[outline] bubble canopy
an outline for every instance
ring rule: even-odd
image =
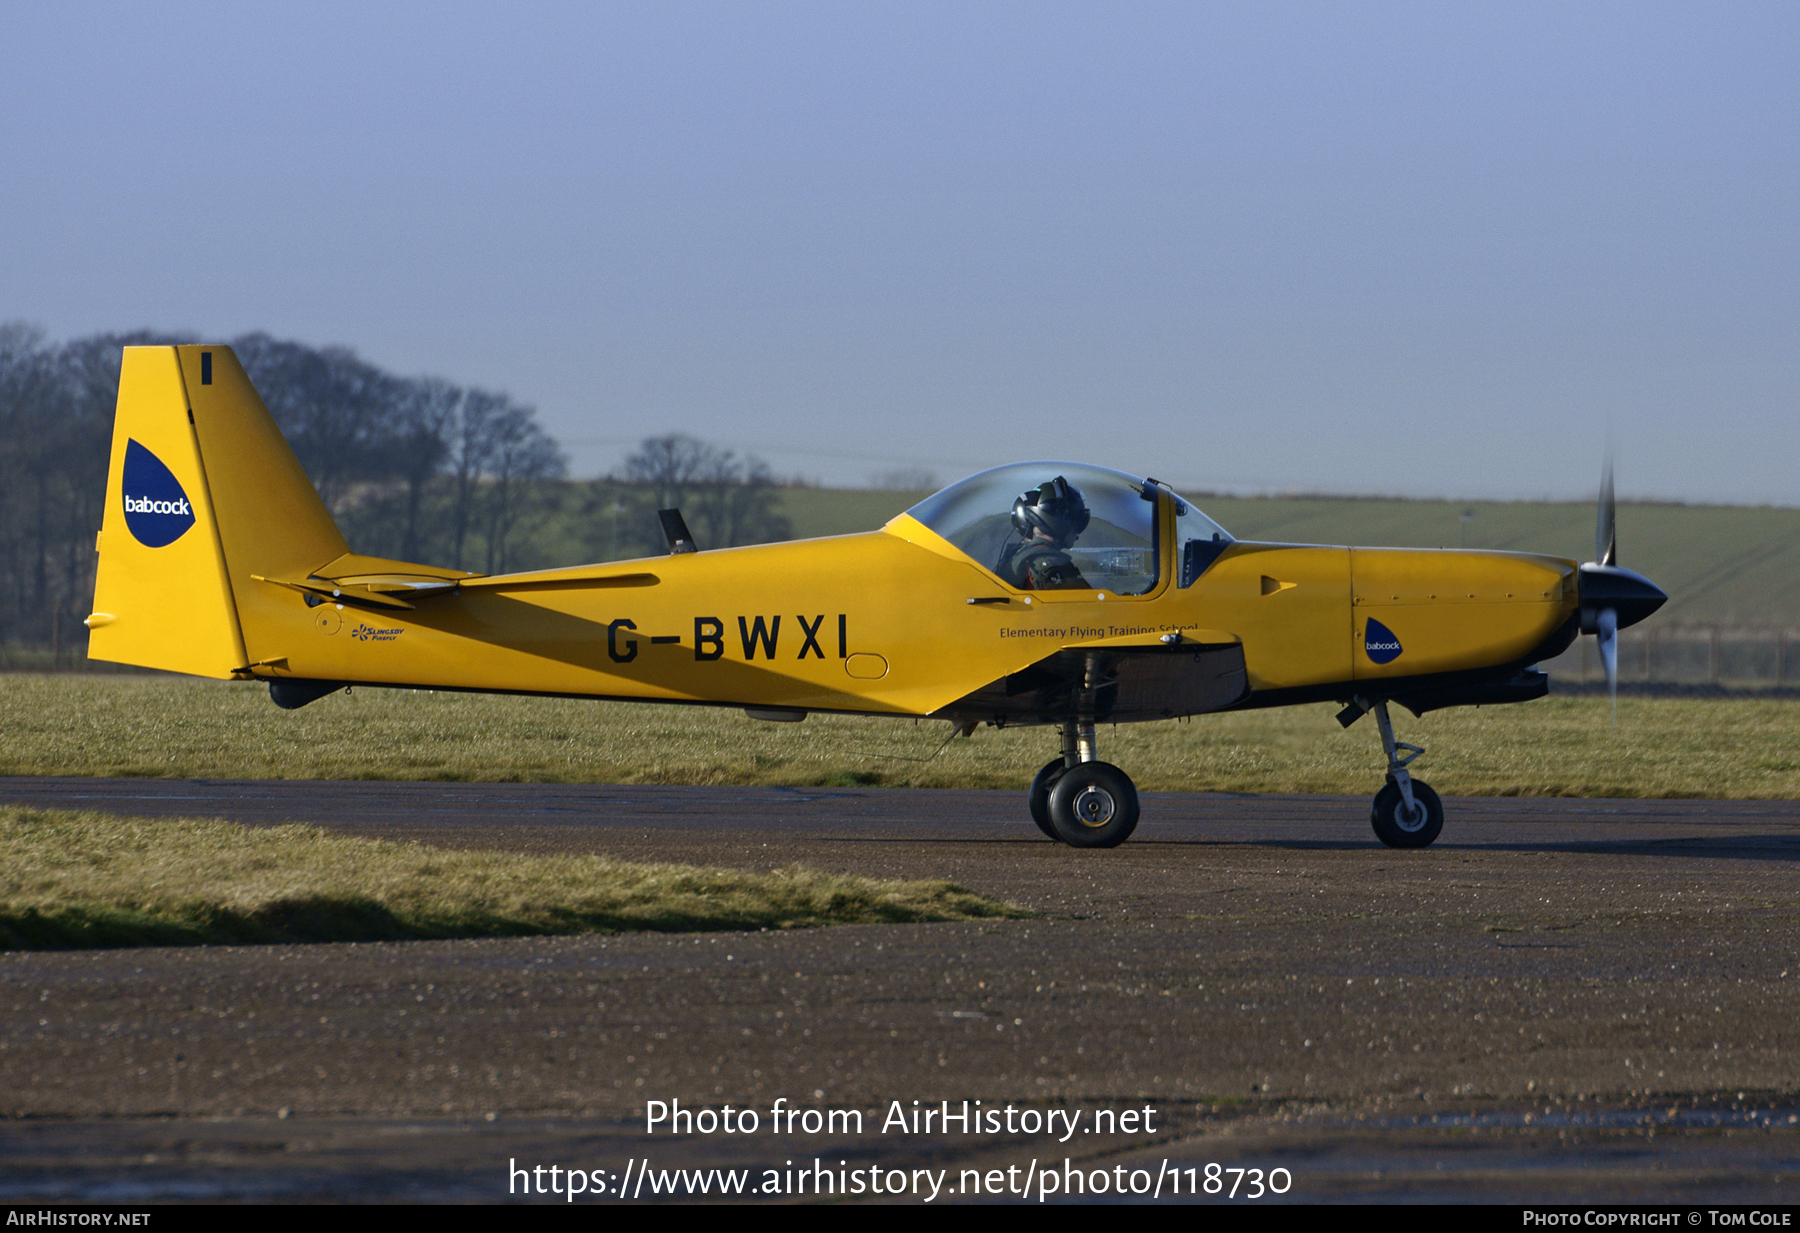
[[[1092,519],[1068,553],[1092,587],[1122,595],[1142,594],[1155,588],[1159,576],[1158,495],[1165,490],[1140,477],[1081,463],[1046,461],[1006,465],[985,471],[953,484],[908,510],[908,514],[992,572],[1022,537],[1010,519],[1014,502],[1021,494],[1061,478],[1079,491]],[[1187,502],[1171,493],[1178,540],[1195,539],[1228,544],[1231,537]]]

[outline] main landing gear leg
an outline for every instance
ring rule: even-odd
[[[1029,800],[1033,819],[1048,836],[1080,848],[1111,848],[1123,842],[1134,830],[1140,814],[1136,788],[1122,770],[1098,760],[1092,719],[1066,720],[1061,726],[1064,755],[1044,767],[1033,781]]]
[[[1386,786],[1374,797],[1370,824],[1379,840],[1388,847],[1421,848],[1433,843],[1441,831],[1444,819],[1443,806],[1438,794],[1422,781],[1413,778],[1407,768],[1425,750],[1396,740],[1385,699],[1376,701],[1356,698],[1356,706],[1375,715],[1388,762]]]

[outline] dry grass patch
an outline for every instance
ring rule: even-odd
[[[686,866],[638,864],[597,856],[542,858],[495,852],[465,852],[342,837],[309,826],[250,828],[214,819],[158,820],[0,806],[0,948],[19,949],[407,939],[599,932],[787,929],[845,923],[902,923],[1026,916],[1025,912],[941,881],[889,881],[833,875],[798,867],[762,874]]]

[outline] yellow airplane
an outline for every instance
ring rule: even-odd
[[[291,709],[353,684],[732,706],[762,720],[796,721],[813,711],[948,719],[955,727],[1056,725],[1062,748],[1030,787],[1029,811],[1046,835],[1077,847],[1112,847],[1130,836],[1140,812],[1131,779],[1097,757],[1096,725],[1322,701],[1343,703],[1342,724],[1373,712],[1389,765],[1370,820],[1383,844],[1422,848],[1444,823],[1440,798],[1406,769],[1422,750],[1395,740],[1388,703],[1413,711],[1529,700],[1547,693],[1547,676],[1532,666],[1593,632],[1616,687],[1616,631],[1653,613],[1665,593],[1613,560],[1610,476],[1603,489],[1597,563],[1488,551],[1370,549],[1238,542],[1162,483],[1091,466],[1040,462],[996,468],[956,483],[870,533],[697,553],[678,511],[664,511],[668,557],[498,576],[360,556],[350,550],[232,352],[222,345],[125,349],[90,632],[90,657],[210,677],[267,680],[274,702]]]

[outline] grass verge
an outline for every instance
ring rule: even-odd
[[[0,690],[0,774],[247,778],[1022,788],[1058,747],[1053,729],[983,730],[945,744],[946,724],[817,714],[801,724],[759,724],[735,710],[369,689],[334,694],[296,712],[279,711],[260,685],[169,677],[20,676],[7,675]],[[1436,711],[1421,719],[1396,711],[1399,736],[1429,749],[1413,769],[1443,794],[1800,799],[1800,700],[1621,698],[1616,730],[1604,696],[1553,697],[1523,705]],[[1372,720],[1341,731],[1329,703],[1100,729],[1101,757],[1129,772],[1142,791],[1218,791],[1370,794],[1380,784],[1384,762]]]
[[[335,836],[312,826],[248,828],[220,820],[158,820],[0,806],[0,948],[38,950],[134,946],[384,940],[605,932],[787,929],[850,923],[901,923],[1018,917],[1030,914],[942,881],[888,881],[833,875],[798,867],[762,874],[698,867],[628,863],[600,856],[541,858],[494,852],[466,852]]]

